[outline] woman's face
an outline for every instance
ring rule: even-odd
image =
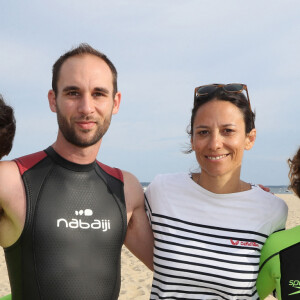
[[[245,133],[245,124],[242,112],[233,104],[227,101],[213,100],[199,107],[196,114],[193,126],[193,135],[191,139],[192,148],[195,152],[196,158],[201,168],[201,174],[215,177],[224,176],[233,176],[233,174],[240,174],[240,170],[244,151],[251,149],[254,143],[256,135],[255,128],[248,134]]]

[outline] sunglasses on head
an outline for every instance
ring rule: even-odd
[[[228,84],[213,84],[200,86],[195,88],[194,101],[195,104],[202,96],[206,96],[216,91],[217,89],[221,88],[227,92],[232,93],[241,93],[245,90],[246,91],[247,99],[251,110],[250,100],[247,88],[247,85],[238,83],[232,83]]]

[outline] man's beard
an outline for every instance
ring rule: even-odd
[[[69,125],[65,117],[61,114],[57,106],[57,119],[59,128],[63,135],[66,140],[70,143],[78,147],[79,147],[83,148],[91,146],[97,143],[104,135],[108,129],[110,124],[111,119],[111,115],[107,118],[104,119],[103,124],[99,124],[98,120],[96,123],[97,129],[93,136],[88,139],[81,136],[81,135],[77,134],[74,128]],[[78,121],[88,121],[92,120],[91,118],[85,117],[80,118],[82,119],[75,120]],[[87,133],[91,130],[87,129],[83,129],[79,130],[83,133]]]

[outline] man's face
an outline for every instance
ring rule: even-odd
[[[89,147],[99,142],[108,129],[111,119],[112,114],[117,113],[120,101],[120,95],[118,92],[113,98],[113,80],[111,71],[107,64],[101,59],[92,55],[86,54],[84,55],[71,57],[64,62],[61,68],[57,85],[57,95],[52,91],[49,92],[49,99],[51,110],[57,113],[57,117],[59,128],[59,134],[70,143],[79,147]]]

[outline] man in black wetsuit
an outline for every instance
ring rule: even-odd
[[[152,269],[153,236],[144,210],[143,191],[137,179],[130,173],[106,166],[96,160],[103,136],[109,127],[112,115],[118,112],[121,96],[117,89],[117,72],[110,60],[104,55],[86,44],[80,46],[68,52],[59,58],[53,67],[52,89],[48,94],[50,109],[57,114],[59,129],[57,138],[53,145],[43,151],[22,157],[10,162],[0,162],[0,245],[4,248],[12,293],[12,299],[50,299],[94,299],[109,300],[118,298],[120,286],[120,255],[123,242],[140,259]]]

